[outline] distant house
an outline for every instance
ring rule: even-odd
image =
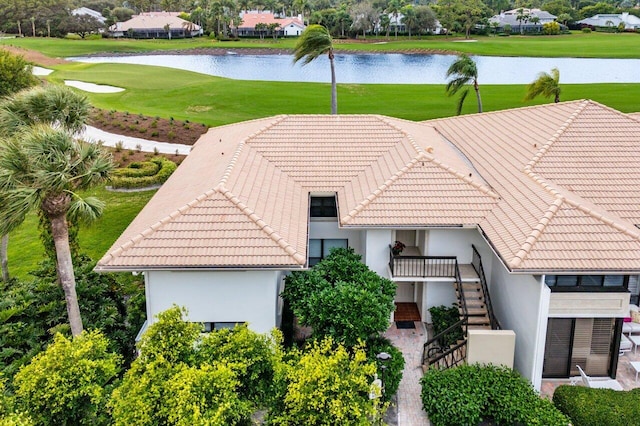
[[[395,27],[397,27],[399,33],[404,33],[409,31],[404,23],[404,16],[401,12],[396,15],[389,13],[388,15],[389,19],[389,24],[390,32],[395,32]],[[446,34],[447,30],[441,24],[437,19],[435,25],[435,29],[431,29],[433,34]],[[376,30],[378,33],[381,29],[378,22]]]
[[[150,12],[132,16],[130,20],[123,22],[119,22],[109,27],[109,32],[112,37],[151,38],[180,38],[200,36],[203,32],[200,26],[180,18],[178,12]]]
[[[106,21],[106,19],[101,13],[89,8],[85,7],[80,7],[80,8],[73,10],[72,10],[71,14],[76,16],[87,15],[92,17],[99,21],[103,25]]]
[[[511,27],[513,31],[528,33],[533,32],[540,32],[544,23],[554,22],[557,17],[549,13],[549,12],[538,9],[520,8],[501,12],[499,15],[495,15],[489,19],[489,24],[498,23],[497,29],[502,30],[507,24]],[[531,17],[538,17],[538,22],[531,22]],[[517,19],[521,15],[526,18],[519,20]]]
[[[617,14],[598,14],[591,17],[575,22],[584,27],[589,27],[593,28],[598,27],[619,27],[622,23],[625,29],[633,30],[640,29],[640,18],[630,14],[627,12]]]
[[[294,17],[276,18],[274,14],[270,12],[264,12],[250,11],[241,15],[242,20],[237,29],[238,36],[257,36],[261,33],[255,29],[257,24],[264,24],[269,25],[274,24],[278,24],[277,35],[286,37],[293,36],[298,36],[304,31],[306,27],[300,17]]]

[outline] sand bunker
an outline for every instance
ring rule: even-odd
[[[85,82],[73,80],[65,80],[64,83],[69,86],[85,91],[95,93],[115,93],[124,91],[126,89],[117,87],[105,85],[101,85]]]
[[[46,76],[52,73],[54,71],[53,70],[37,66],[33,66],[32,71],[33,75],[38,76]]]

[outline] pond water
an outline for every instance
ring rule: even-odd
[[[245,80],[303,82],[330,82],[330,70],[327,57],[323,56],[305,66],[293,64],[292,55],[247,55],[230,53],[225,55],[151,55],[103,57],[76,57],[67,59],[81,62],[120,63],[151,65],[175,68],[227,78]],[[534,80],[540,72],[548,72],[556,66],[560,71],[561,82],[565,84],[580,83],[640,83],[640,59],[539,58],[474,56],[478,69],[480,84],[527,84]],[[336,54],[335,60],[337,83],[372,84],[444,84],[446,71],[456,57],[451,55],[386,54]]]

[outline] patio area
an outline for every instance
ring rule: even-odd
[[[637,354],[632,350],[622,355],[620,355],[616,372],[616,379],[622,386],[624,390],[628,390],[640,387],[640,378],[636,382],[636,372],[632,367],[630,363],[633,362],[640,362],[640,350]],[[579,385],[583,384],[579,376],[571,379],[542,379],[541,395],[548,398],[552,397],[553,393],[558,386],[565,384],[577,383]]]

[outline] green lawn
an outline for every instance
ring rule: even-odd
[[[57,67],[58,71],[49,76],[53,80],[72,79],[125,87],[126,91],[112,94],[88,94],[93,104],[104,109],[113,109],[204,123],[214,126],[279,114],[330,113],[330,84],[246,81],[226,79],[184,71],[147,66],[115,64],[71,64]],[[455,99],[447,97],[444,92],[444,85],[382,85],[338,84],[338,111],[344,114],[370,113],[387,115],[416,121],[452,115],[455,111]],[[589,98],[625,112],[640,111],[640,84],[585,84],[581,85],[563,85],[562,100]],[[523,102],[525,85],[481,85],[481,91],[485,112],[549,102],[543,99],[527,103]],[[476,111],[475,98],[470,95],[465,104],[464,114]]]
[[[387,40],[383,38],[370,43],[364,43],[351,40],[335,40],[337,49],[372,51],[407,51],[425,49],[464,52],[473,54],[499,56],[575,57],[640,58],[640,34],[632,33],[591,33],[573,32],[569,35],[553,36],[527,36],[513,35],[509,37],[480,36],[475,38],[476,42],[459,42],[464,39],[435,36],[413,39],[401,38],[397,40],[392,36]],[[227,49],[246,47],[253,48],[293,48],[296,39],[262,40],[244,40],[229,42],[221,42],[204,38],[172,40],[124,40],[106,39],[72,40],[49,38],[32,38],[27,37],[18,39],[0,39],[0,45],[5,44],[18,46],[39,51],[51,57],[63,57],[112,52],[145,52],[153,50],[188,49],[207,47],[217,47]]]
[[[153,195],[156,191],[132,192],[123,193],[107,191],[103,188],[96,188],[86,194],[98,197],[107,204],[102,217],[92,225],[82,227],[79,232],[80,245],[82,250],[95,260],[99,260],[104,255],[111,245]],[[31,214],[19,228],[10,234],[10,238],[8,254],[9,260],[9,269],[12,276],[24,279],[28,277],[28,273],[36,268],[38,264],[43,258],[44,252],[39,236],[38,227],[38,220],[36,214]]]

